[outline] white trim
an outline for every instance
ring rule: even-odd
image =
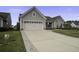
[[[4,18],[0,17],[0,27],[3,27],[3,19]]]
[[[3,20],[0,20],[0,27],[3,27]]]

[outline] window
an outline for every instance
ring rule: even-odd
[[[43,22],[33,21],[24,21],[24,23],[32,23],[41,24]]]
[[[38,22],[41,24],[43,22]]]
[[[34,13],[33,11],[32,16],[35,17],[36,15],[35,11]]]
[[[24,21],[24,23],[29,23],[29,21]]]

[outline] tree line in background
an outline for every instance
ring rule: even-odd
[[[64,24],[64,29],[79,29],[79,27],[73,27],[72,28],[71,23],[75,23],[74,24],[79,26],[79,21],[66,21]]]

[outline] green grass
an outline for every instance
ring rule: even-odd
[[[79,38],[79,30],[66,30],[59,29],[55,30],[52,31],[59,33],[70,36]]]
[[[0,32],[0,52],[25,52],[26,51],[24,45],[22,37],[20,32],[18,31],[8,31],[6,32]],[[7,39],[4,38],[4,34],[9,34],[11,36]]]

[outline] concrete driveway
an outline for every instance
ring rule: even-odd
[[[26,51],[32,52],[30,51],[35,52],[33,51],[37,52],[35,51],[44,52],[74,52],[79,51],[79,38],[76,38],[64,35],[60,34],[47,30],[42,30],[44,31],[24,31],[20,32],[22,33],[22,35],[26,49],[28,50]]]

